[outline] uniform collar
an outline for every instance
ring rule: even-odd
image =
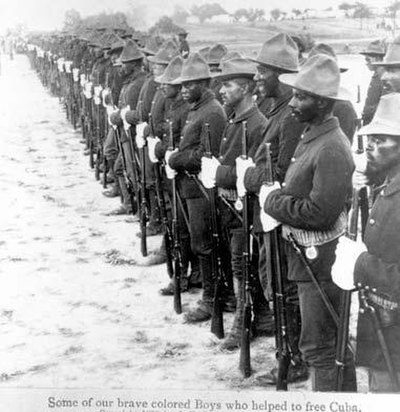
[[[383,196],[389,196],[393,194],[398,192],[400,189],[400,173],[399,173],[390,181],[389,182],[386,178],[385,184],[386,182],[386,187],[383,187],[380,193]]]
[[[279,97],[275,99],[273,99],[273,103],[268,114],[268,118],[269,117],[275,114],[280,111],[284,106],[285,108],[291,99],[293,94],[292,90],[288,90],[288,91]]]
[[[190,110],[193,111],[197,110],[198,108],[207,103],[215,98],[215,96],[213,92],[210,90],[208,89],[204,91],[201,98],[198,102],[194,103]]]
[[[234,113],[229,120],[229,123],[239,123],[244,121],[251,117],[258,109],[256,106],[253,106],[239,116],[237,117],[234,116]]]
[[[302,141],[303,143],[307,143],[317,138],[318,137],[330,132],[338,128],[339,128],[339,123],[337,118],[335,117],[331,117],[325,121],[321,124],[317,125],[311,125],[307,126],[304,132]]]

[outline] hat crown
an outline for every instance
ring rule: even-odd
[[[283,33],[278,33],[267,40],[263,45],[255,61],[259,63],[290,71],[298,71],[298,50],[297,46],[291,37]]]
[[[310,51],[308,55],[308,59],[309,58],[318,54],[324,54],[333,57],[337,62],[337,57],[333,49],[328,45],[324,43],[319,43],[313,47]]]
[[[228,50],[227,50],[226,46],[225,46],[221,44],[216,44],[210,48],[208,54],[206,55],[207,57],[207,62],[210,64],[219,64],[222,58],[227,54]]]
[[[229,76],[234,77],[236,74],[239,78],[241,75],[246,75],[246,77],[250,76],[254,76],[256,72],[256,67],[255,63],[248,60],[242,57],[235,58],[229,59],[221,62],[220,67],[221,71],[220,76]]]
[[[155,37],[151,36],[150,36],[146,38],[145,45],[142,51],[148,54],[155,55],[156,53],[159,49],[159,45]]]
[[[179,78],[181,82],[186,82],[191,81],[211,78],[211,74],[207,62],[201,56],[199,53],[194,53],[189,55],[189,56],[185,61],[183,65],[181,74],[180,78]]]
[[[149,58],[150,61],[157,64],[168,64],[173,58],[179,54],[179,51],[175,43],[171,40],[166,40],[161,47],[154,56],[150,57]]]
[[[184,61],[184,60],[180,55],[176,55],[170,62],[166,68],[163,74],[155,79],[156,81],[160,83],[171,84],[181,75],[182,68]]]
[[[400,110],[400,93],[391,93],[386,95],[381,96],[377,109],[371,123],[359,130],[359,134],[385,134],[399,136],[400,138],[400,120],[399,116]]]
[[[340,99],[340,72],[337,63],[333,57],[323,54],[318,54],[308,59],[301,68],[297,75],[291,74],[284,74],[279,77],[282,82],[288,84],[297,89],[316,95],[327,98],[336,99]]]
[[[126,43],[122,51],[120,58],[123,63],[126,62],[142,59],[144,57],[143,53],[139,50],[137,43],[130,39],[126,42]]]
[[[365,54],[369,54],[384,55],[385,53],[385,51],[382,44],[380,40],[376,40],[369,43],[367,49],[362,53]]]
[[[394,42],[389,45],[387,52],[384,58],[382,63],[387,64],[392,64],[396,63],[400,65],[400,41],[395,41],[398,39],[395,39]]]

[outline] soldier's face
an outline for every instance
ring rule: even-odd
[[[243,87],[233,80],[224,81],[221,89],[220,90],[220,94],[225,105],[232,107],[236,107],[243,99],[244,95],[244,91]]]
[[[373,174],[386,172],[396,166],[400,165],[400,136],[395,137],[390,135],[369,135],[366,150],[368,163],[367,164],[367,170]]]
[[[178,94],[180,89],[180,86],[178,85],[162,84],[161,88],[166,98],[170,98],[172,99],[176,97],[177,97]]]
[[[154,63],[151,67],[152,72],[155,77],[161,76],[164,72],[166,67],[167,67],[166,65]]]
[[[317,103],[317,99],[309,94],[295,89],[293,89],[293,96],[289,104],[292,111],[292,115],[300,122],[311,122],[317,117],[319,113],[319,109]]]
[[[203,92],[203,88],[202,87],[198,82],[194,81],[189,81],[191,82],[186,82],[182,84],[182,95],[183,99],[189,103],[193,103],[198,102],[201,98]]]
[[[397,68],[385,68],[385,70],[382,76],[383,89],[383,93],[385,94],[392,93],[392,92],[399,93],[400,91],[400,67],[395,67]]]
[[[375,71],[377,69],[371,64],[382,60],[382,58],[377,56],[370,56],[366,55],[365,58],[366,65],[369,70],[371,71]]]
[[[257,88],[262,95],[266,97],[275,97],[276,95],[277,89],[279,85],[278,73],[272,69],[266,66],[262,65],[257,65],[257,70],[254,79],[256,82]]]

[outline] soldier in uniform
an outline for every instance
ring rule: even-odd
[[[191,237],[191,246],[194,253],[198,256],[203,287],[203,294],[202,299],[195,308],[185,314],[186,322],[200,322],[211,318],[214,293],[214,286],[212,277],[211,252],[212,245],[209,206],[208,202],[197,185],[188,174],[198,174],[201,168],[201,159],[205,150],[204,142],[206,130],[205,123],[209,123],[210,129],[211,150],[215,157],[218,152],[223,131],[226,121],[226,116],[224,110],[209,88],[211,76],[207,62],[197,53],[193,53],[188,57],[183,66],[181,75],[176,82],[182,84],[182,96],[191,106],[186,124],[182,132],[182,137],[179,147],[175,152],[167,151],[165,156],[167,177],[172,178],[177,176],[179,192],[186,203],[188,212]]]
[[[388,349],[386,354],[377,336],[377,328],[370,311],[365,308],[362,299],[357,328],[357,352],[356,361],[359,366],[367,367],[369,372],[369,390],[375,392],[399,392],[400,388],[393,381],[390,375],[386,355],[395,375],[400,381],[400,350],[399,346],[400,332],[400,219],[399,211],[400,203],[400,123],[398,114],[400,110],[400,93],[394,93],[382,96],[372,122],[358,132],[368,136],[366,173],[363,180],[357,179],[357,188],[364,186],[376,174],[385,175],[385,181],[380,187],[366,228],[364,241],[368,249],[357,258],[354,270],[354,283],[364,290],[364,297],[378,318],[383,335]]]
[[[219,197],[218,208],[221,221],[220,226],[225,231],[231,256],[231,263],[235,286],[236,302],[236,311],[233,324],[228,336],[219,347],[224,350],[233,350],[240,347],[244,310],[244,298],[245,290],[243,268],[243,257],[245,242],[243,225],[232,211],[238,198],[238,194],[236,190],[236,158],[242,154],[242,134],[243,122],[247,122],[247,153],[250,157],[254,156],[264,137],[267,130],[268,121],[253,103],[253,93],[255,86],[254,76],[256,69],[255,64],[243,58],[237,58],[221,62],[221,72],[218,76],[222,86],[220,91],[224,104],[229,107],[232,113],[224,131],[218,158],[202,158],[201,180],[206,188],[217,187]],[[253,325],[253,336],[265,333],[262,322],[263,312],[268,311],[268,305],[263,294],[258,278],[254,286],[253,301],[254,318]],[[270,329],[266,332],[270,334],[274,331]],[[251,197],[252,204],[256,198]],[[253,209],[251,204],[249,210]]]
[[[385,54],[382,44],[378,39],[369,44],[366,50],[359,53],[364,55],[367,67],[373,74],[370,81],[362,114],[362,119],[363,125],[367,125],[372,119],[383,91],[383,87],[381,79],[382,69],[373,65],[375,63],[382,61]]]
[[[286,174],[282,187],[277,182],[272,186],[262,186],[259,196],[264,230],[268,232],[282,223],[283,239],[289,239],[291,234],[305,255],[309,265],[321,287],[325,292],[337,313],[339,309],[341,290],[332,280],[331,269],[335,261],[335,252],[339,237],[345,232],[347,223],[346,211],[352,191],[351,177],[354,167],[349,141],[340,129],[338,121],[333,115],[334,101],[349,98],[340,87],[340,71],[335,59],[326,55],[315,55],[304,64],[298,74],[284,74],[279,77],[280,81],[293,87],[293,96],[289,104],[296,118],[306,126]],[[312,385],[313,391],[336,391],[336,368],[335,364],[337,332],[337,327],[304,265],[291,243],[284,241],[288,265],[288,279],[297,283],[302,322],[299,347],[305,360],[311,368]],[[344,370],[343,391],[356,391],[356,380],[354,364],[351,354],[347,352],[347,360]]]
[[[266,114],[268,121],[268,128],[264,142],[271,142],[272,166],[277,180],[283,183],[290,160],[303,132],[304,126],[293,117],[289,104],[292,97],[292,89],[279,81],[279,74],[298,71],[298,53],[297,46],[290,37],[285,34],[277,34],[266,41],[262,47],[258,55],[254,60],[257,64],[257,71],[255,79],[259,88],[263,90],[263,94],[270,102],[270,109]],[[293,354],[293,361],[290,366],[288,377],[289,382],[301,381],[308,378],[308,372],[298,348],[300,317],[296,283],[285,281],[285,290],[287,297],[285,304],[290,322],[288,332]],[[238,176],[238,185],[243,187],[249,193],[257,194],[265,180],[266,174],[266,154],[264,145],[262,145],[254,156],[254,164],[251,159],[247,161],[237,160]],[[260,248],[259,276],[266,297],[271,301],[272,295],[271,287],[272,277],[270,271],[270,248],[269,237],[263,235],[258,202],[254,209],[254,232],[258,235]],[[276,384],[277,376],[277,368],[274,368],[263,377],[267,384]],[[270,314],[270,324],[272,324],[272,318]]]
[[[190,52],[190,48],[188,43],[186,39],[189,33],[186,30],[182,29],[178,32],[179,51],[181,55],[184,59],[188,58]]]

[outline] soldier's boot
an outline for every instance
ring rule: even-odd
[[[312,367],[310,368],[312,387],[312,391],[331,392],[336,391],[337,370],[334,364],[331,368],[322,368]],[[344,378],[342,391],[347,392],[357,392],[356,375],[355,368],[353,363],[346,366],[344,370]]]
[[[257,276],[255,279],[255,284],[252,291],[253,309],[254,316],[252,324],[252,337],[267,336],[274,336],[275,330],[275,326],[274,317],[272,311],[270,310],[269,303],[266,299],[264,294],[260,283]]]
[[[106,197],[112,198],[116,197],[121,196],[119,181],[120,180],[116,179],[110,189],[102,192],[102,194]]]
[[[188,277],[187,272],[188,274],[189,257],[186,251],[188,242],[184,242],[181,246],[182,266],[182,271],[180,279],[180,288],[181,292],[186,292],[189,286]],[[174,279],[172,278],[167,286],[159,290],[159,293],[164,296],[170,296],[174,295],[175,287]],[[165,262],[167,260],[165,242],[165,237],[163,237],[162,245],[160,249],[162,248],[165,252]]]
[[[214,293],[214,287],[213,276],[211,268],[211,256],[200,256],[199,259],[200,270],[202,278],[203,292],[202,299],[198,302],[196,307],[188,311],[185,315],[185,319],[187,323],[196,323],[206,321],[210,319],[212,314],[213,301]]]
[[[125,181],[124,177],[119,177],[118,179],[120,190],[122,197],[122,203],[119,208],[116,209],[106,214],[110,216],[114,215],[118,215],[131,214],[132,212],[132,206],[130,202],[130,198],[127,187]]]
[[[236,301],[236,309],[233,323],[230,331],[228,335],[222,342],[219,346],[220,350],[228,351],[232,351],[240,348],[242,332],[244,316],[244,298],[245,294],[244,285],[244,279],[234,279],[235,289],[236,294],[237,298]]]
[[[161,221],[160,212],[155,190],[153,189],[149,189],[150,216],[149,221],[147,226],[146,235],[149,236],[154,236],[162,233],[163,229]]]

